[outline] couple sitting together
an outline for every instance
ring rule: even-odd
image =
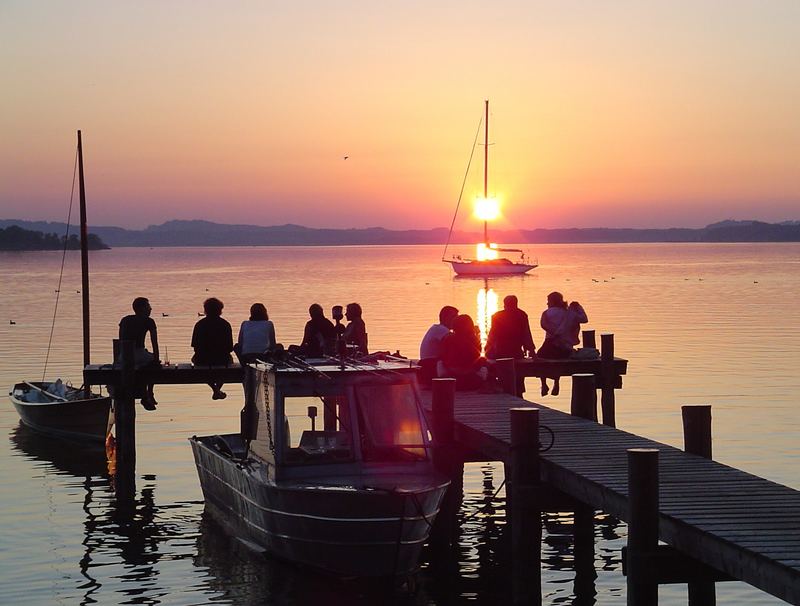
[[[423,339],[420,349],[421,380],[426,384],[434,377],[452,377],[456,379],[458,389],[474,389],[491,386],[490,367],[487,359],[534,357],[536,353],[527,314],[518,307],[518,300],[514,294],[504,297],[504,309],[493,315],[486,345],[486,357],[482,356],[479,330],[468,314],[460,315],[455,307],[445,305],[439,313],[439,323],[430,327]],[[578,343],[579,324],[589,321],[584,310],[577,301],[567,305],[560,293],[554,292],[548,295],[548,309],[542,314],[541,323],[546,332],[546,337],[538,356],[542,358],[561,359],[569,357]],[[524,377],[519,377],[517,387],[518,396],[524,392]],[[542,377],[542,395],[546,395],[548,391],[546,380]],[[558,394],[558,379],[553,389],[554,396]]]

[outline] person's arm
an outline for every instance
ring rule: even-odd
[[[240,325],[240,329],[237,336],[237,342],[241,348],[241,346],[243,340],[244,322]]]
[[[276,344],[276,337],[274,325],[271,321],[268,324],[268,340],[267,349],[270,350],[274,349]]]
[[[578,302],[574,301],[570,303],[569,309],[575,314],[578,323],[588,323],[588,317],[585,311],[581,305]]]
[[[523,348],[527,357],[532,357],[535,353],[536,348],[535,347],[528,318],[526,314],[524,318],[523,337]]]
[[[233,347],[232,328],[229,322],[226,321],[226,328],[225,335],[226,339],[225,348],[225,353],[229,353],[233,351]]]
[[[157,326],[153,320],[150,329],[150,334],[151,342],[153,350],[154,361],[160,363],[159,346],[158,341],[157,330]]]

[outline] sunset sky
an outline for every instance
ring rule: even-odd
[[[775,221],[800,218],[800,0],[676,0],[660,2],[521,1],[241,2],[38,2],[1,0],[0,13],[0,218],[64,221],[66,215],[74,162],[75,130],[83,129],[90,223],[138,228],[176,218],[265,225],[293,223],[316,227],[432,228],[450,224],[485,98],[490,99],[490,191],[502,197],[502,228],[617,226],[645,227],[696,226],[727,218]],[[467,205],[481,189],[482,148],[478,148],[465,195]],[[479,223],[462,211],[458,227],[475,230]]]

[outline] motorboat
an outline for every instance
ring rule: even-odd
[[[435,471],[432,460],[432,436],[421,405],[415,369],[406,362],[288,358],[284,361],[250,364],[245,367],[245,406],[241,413],[241,432],[234,434],[190,438],[207,510],[216,522],[247,545],[278,558],[343,577],[401,577],[413,574],[450,480]],[[322,409],[322,427],[317,427],[318,410]]]

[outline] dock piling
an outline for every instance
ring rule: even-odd
[[[596,334],[594,329],[587,329],[582,331],[582,347],[587,348],[596,348]]]
[[[496,361],[495,367],[495,371],[500,381],[504,392],[513,395],[519,396],[521,395],[518,391],[517,379],[515,365],[515,360],[512,358],[501,358]]]
[[[711,405],[685,405],[681,407],[684,433],[684,450],[689,453],[698,455],[708,459],[712,459],[711,409]],[[688,585],[688,606],[713,606],[716,602],[715,582],[710,580],[690,581]]]
[[[449,479],[451,483],[446,492],[431,533],[430,542],[436,561],[440,564],[452,564],[452,550],[457,546],[458,528],[457,517],[463,495],[463,458],[455,442],[455,432],[454,409],[456,380],[452,378],[434,378],[432,382],[432,402],[431,425],[434,441],[433,461],[435,468]]]
[[[614,371],[614,333],[605,333],[601,335],[601,371],[602,375],[601,390],[602,423],[610,427],[616,427],[615,414],[615,394],[614,390],[616,386],[617,377]]]
[[[571,404],[570,411],[572,415],[590,420],[597,421],[597,398],[594,375],[590,373],[577,373],[572,375],[572,383]]]
[[[119,354],[120,379],[118,384],[114,386],[113,394],[115,415],[116,433],[116,480],[115,484],[118,495],[132,497],[135,492],[136,441],[135,434],[135,363],[134,342],[127,340],[115,340],[114,348]]]
[[[627,555],[627,606],[656,606],[658,599],[658,585],[648,567],[649,557],[657,551],[659,536],[659,482],[658,449],[646,448],[627,449],[628,475],[628,532]]]
[[[510,453],[510,482],[507,481],[507,489],[510,493],[512,566],[512,591],[514,604],[541,604],[541,549],[542,527],[541,505],[538,500],[538,493],[540,480],[539,437],[539,408],[511,408],[510,413],[511,430]]]

